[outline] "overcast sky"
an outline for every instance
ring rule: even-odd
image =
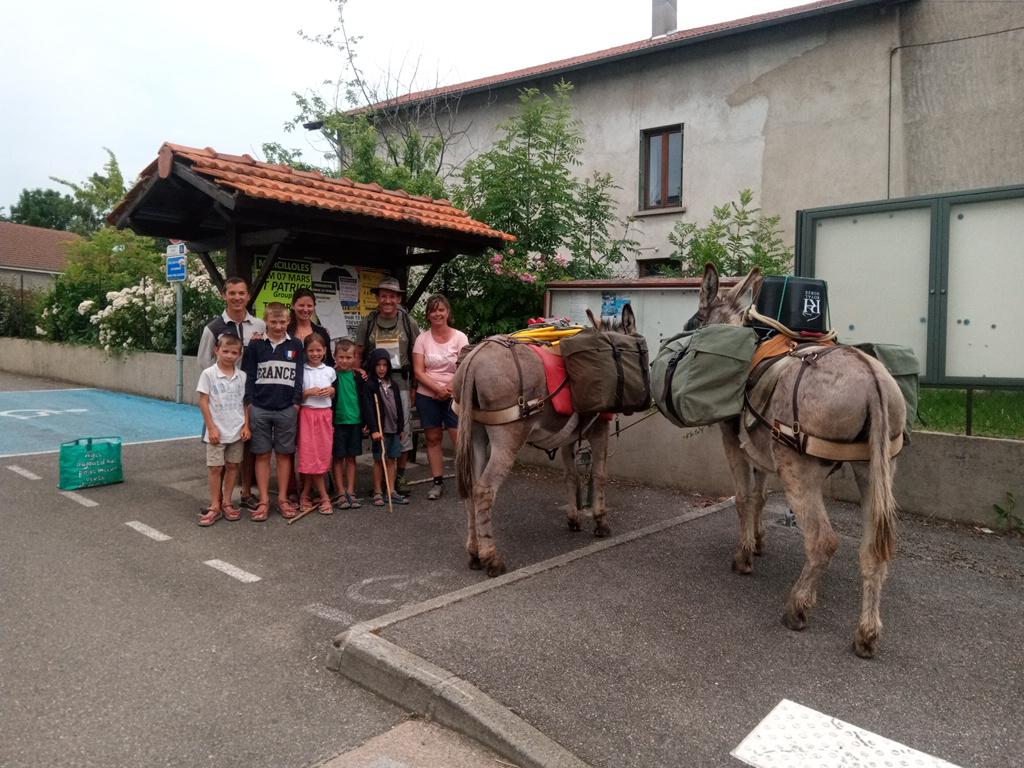
[[[154,158],[163,141],[258,156],[262,142],[271,141],[305,149],[310,159],[316,159],[303,132],[286,134],[281,126],[296,114],[292,91],[312,89],[341,72],[341,57],[300,39],[298,30],[319,34],[331,30],[337,18],[335,3],[325,0],[36,0],[4,4],[0,38],[0,206],[10,209],[23,188],[57,187],[50,175],[80,182],[106,161],[102,146],[113,150],[127,179],[133,179]],[[364,36],[359,46],[360,64],[368,75],[418,64],[420,87],[456,83],[648,38],[651,33],[651,0],[517,0],[505,3],[483,0],[349,0],[345,17],[351,32]],[[801,4],[801,0],[679,0],[679,30]]]

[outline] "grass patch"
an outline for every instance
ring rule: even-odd
[[[974,390],[972,435],[1017,439],[1024,439],[1024,392],[1014,391],[990,391]],[[965,390],[921,388],[918,417],[914,428],[956,434],[966,434],[967,399]]]

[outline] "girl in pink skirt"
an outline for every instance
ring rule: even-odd
[[[314,487],[319,495],[319,513],[332,514],[333,508],[325,483],[325,473],[332,467],[333,419],[332,398],[335,392],[336,373],[334,368],[324,364],[328,342],[317,332],[307,336],[304,343],[306,358],[303,373],[303,402],[300,410],[297,448],[298,460],[297,469],[301,476],[300,511],[307,512],[312,510],[311,492]]]

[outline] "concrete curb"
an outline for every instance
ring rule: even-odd
[[[714,505],[687,513],[523,568],[493,579],[413,605],[356,625],[336,637],[329,652],[326,666],[408,711],[439,723],[474,739],[522,768],[588,768],[587,764],[476,687],[445,669],[390,642],[379,635],[381,631],[400,622],[561,567],[583,558],[712,514],[733,505],[733,498]]]

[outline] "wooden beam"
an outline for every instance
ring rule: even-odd
[[[271,246],[263,266],[259,274],[252,284],[251,295],[253,300],[258,295],[265,283],[277,260],[279,250],[282,244],[278,243]]]
[[[454,253],[446,259],[434,261],[415,289],[408,293],[406,307],[413,307],[425,291],[442,266],[454,256]]]
[[[190,252],[206,252],[222,250],[226,250],[228,246],[228,239],[225,237],[211,238],[203,240],[187,240],[186,244]]]
[[[198,256],[218,290],[223,295],[225,287],[225,277],[220,272],[218,268],[209,255],[208,251],[199,251]]]
[[[282,243],[290,237],[292,233],[288,229],[280,228],[270,229],[247,231],[240,235],[240,244],[247,247],[259,247],[272,245]]]
[[[204,178],[182,163],[175,161],[173,174],[208,196],[229,210],[234,210],[236,206],[236,196],[222,189],[212,182]]]

